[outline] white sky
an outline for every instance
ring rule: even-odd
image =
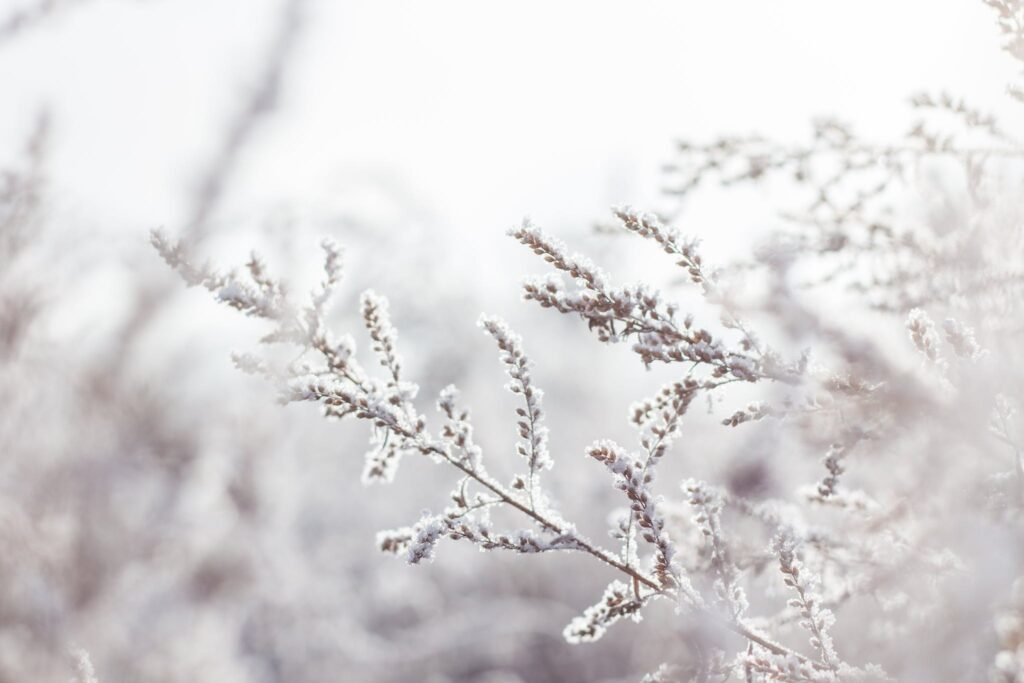
[[[906,96],[918,90],[944,88],[984,105],[998,104],[1014,66],[1001,52],[992,13],[978,0],[865,0],[855,3],[802,0],[707,2],[535,2],[312,0],[305,41],[294,63],[282,108],[249,149],[222,216],[254,221],[282,204],[368,215],[381,210],[380,196],[398,195],[413,208],[391,222],[421,222],[469,245],[485,243],[527,214],[556,230],[583,229],[614,203],[652,204],[657,198],[659,165],[669,159],[672,141],[679,136],[701,139],[723,132],[764,132],[791,137],[805,135],[810,116],[835,113],[872,135],[901,134],[907,123]],[[93,0],[0,48],[0,159],[8,157],[44,103],[55,113],[54,181],[63,203],[79,215],[86,228],[142,235],[155,224],[173,228],[183,217],[196,172],[201,169],[258,69],[280,4],[263,0]],[[0,8],[24,3],[0,0]]]

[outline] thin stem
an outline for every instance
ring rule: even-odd
[[[418,442],[419,449],[425,453],[431,453],[438,456],[493,493],[505,503],[518,510],[530,518],[543,529],[547,529],[557,534],[566,534],[566,528],[519,501],[502,486],[485,474],[477,471],[465,462],[454,459],[446,449],[424,440],[422,436],[410,434],[396,424],[392,428],[399,433]],[[642,585],[653,591],[647,597],[657,594],[665,595],[670,593],[641,572],[618,559],[615,555],[604,549],[593,545],[587,540],[573,534],[577,548],[593,556],[608,565],[632,578],[634,582]],[[722,622],[725,627],[743,637],[778,655],[795,657],[802,662],[809,662],[808,658],[758,633],[739,619],[724,619],[714,612],[696,604],[692,604],[693,608],[703,615],[712,617]]]

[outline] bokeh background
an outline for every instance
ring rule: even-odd
[[[676,140],[757,132],[783,140],[805,140],[814,115],[836,115],[881,144],[902,134],[912,122],[907,97],[920,90],[952,92],[995,112],[1006,111],[1005,85],[1016,73],[982,3],[792,1],[515,3],[210,0],[0,0],[0,166],[10,169],[0,261],[0,548],[0,681],[66,681],[74,672],[72,649],[87,649],[100,681],[636,681],[674,647],[669,625],[658,639],[622,625],[598,646],[569,646],[561,627],[599,596],[609,576],[576,557],[507,557],[446,545],[435,564],[414,568],[375,551],[375,531],[414,522],[423,508],[443,506],[450,478],[426,462],[408,462],[391,488],[367,490],[358,483],[366,428],[324,422],[310,406],[278,407],[272,388],[231,368],[229,352],[250,349],[264,328],[183,287],[147,243],[153,227],[191,239],[200,253],[221,264],[241,264],[253,247],[299,291],[318,279],[318,241],[330,235],[346,247],[346,279],[331,317],[338,330],[357,332],[357,296],[368,285],[390,298],[403,354],[426,399],[450,381],[459,385],[474,408],[479,440],[496,470],[511,472],[511,404],[493,348],[474,326],[480,311],[502,314],[524,335],[546,396],[556,468],[549,480],[567,515],[596,537],[618,500],[582,450],[596,437],[632,442],[625,416],[631,402],[651,393],[667,375],[643,372],[627,351],[600,346],[581,325],[519,302],[519,279],[542,266],[503,234],[527,215],[625,280],[644,275],[674,286],[649,247],[596,231],[613,204],[670,211],[720,261],[743,253],[776,220],[770,191],[708,189],[681,205],[663,192]],[[670,476],[719,471],[724,460],[680,463]],[[735,452],[746,437],[726,434],[715,446]],[[720,420],[717,413],[695,418],[694,433]]]

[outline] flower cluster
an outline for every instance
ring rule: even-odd
[[[968,643],[949,652],[951,678],[969,679],[983,669],[999,683],[1020,679],[1020,617],[1016,602],[992,620],[963,578],[1020,576],[1020,560],[1000,550],[1020,541],[1024,507],[1024,458],[1016,411],[1024,369],[1013,363],[1021,322],[1019,253],[1019,223],[983,241],[994,189],[985,182],[992,158],[1015,159],[1022,155],[993,117],[949,96],[920,95],[912,102],[918,111],[952,116],[981,146],[918,124],[898,146],[865,144],[848,126],[833,120],[818,121],[811,146],[794,148],[755,138],[724,138],[705,146],[683,145],[677,193],[689,193],[710,177],[725,185],[787,175],[812,195],[809,205],[785,215],[790,228],[733,270],[708,267],[697,239],[681,235],[666,218],[625,207],[612,209],[618,227],[665,252],[719,317],[705,322],[651,282],[618,284],[602,268],[528,221],[508,233],[555,271],[522,284],[523,299],[584,322],[602,343],[626,343],[646,367],[667,374],[663,388],[628,409],[638,445],[628,448],[597,433],[584,455],[602,466],[620,508],[607,534],[617,546],[604,547],[564,515],[547,472],[573,454],[552,455],[541,392],[522,338],[498,317],[482,316],[478,325],[496,344],[515,402],[515,475],[499,478],[454,385],[437,396],[438,428],[419,410],[419,388],[403,366],[386,299],[370,291],[361,297],[361,318],[380,368],[363,367],[351,336],[334,337],[325,323],[326,306],[341,274],[341,251],[325,242],[324,281],[302,305],[254,254],[241,274],[196,265],[184,246],[154,233],[153,245],[189,285],[205,287],[219,302],[273,326],[262,342],[298,346],[300,359],[280,369],[257,355],[236,355],[236,366],[278,382],[285,400],[317,403],[327,417],[362,419],[373,428],[362,479],[367,483],[394,481],[402,458],[423,456],[446,468],[455,480],[443,508],[426,512],[411,525],[378,534],[378,547],[415,565],[432,561],[444,540],[523,555],[571,552],[611,575],[603,596],[563,629],[569,643],[597,642],[615,623],[656,613],[655,601],[673,606],[686,646],[644,681],[835,681],[932,680],[937,666],[926,657],[954,641]],[[938,155],[964,165],[969,200],[987,208],[965,226],[945,215],[924,232],[888,210],[893,193],[919,165]],[[739,304],[724,280],[749,266],[768,274],[767,302]],[[864,307],[848,316],[818,310],[803,295],[806,286],[834,296],[862,295]],[[1020,34],[1020,3],[990,0],[1006,33]],[[833,629],[848,614],[865,616],[862,634]],[[713,414],[711,438],[691,407],[705,403]],[[681,486],[658,487],[666,472],[683,473]],[[876,315],[868,331],[856,314]],[[727,457],[740,440],[743,457]],[[865,661],[878,656],[886,670]]]

